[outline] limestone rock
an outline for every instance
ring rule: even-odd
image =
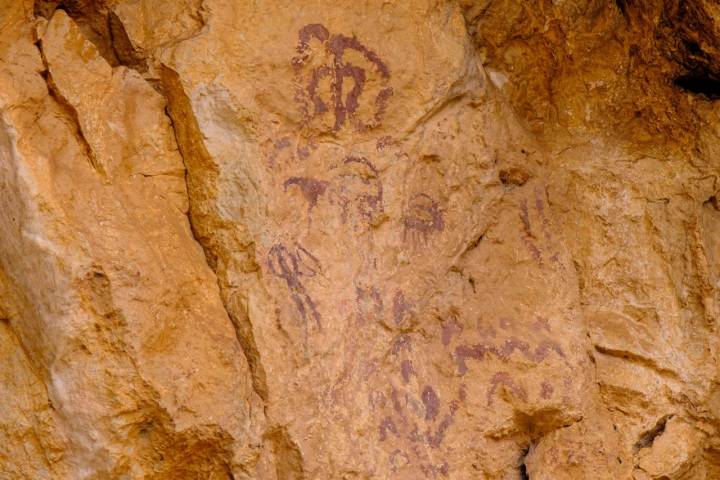
[[[7,400],[0,412],[0,477],[63,479],[207,478],[268,479],[708,479],[720,477],[718,340],[720,121],[717,104],[720,10],[709,0],[530,2],[515,0],[304,0],[186,0],[0,1],[0,272],[0,391]]]
[[[263,423],[262,406],[250,386],[247,364],[220,299],[215,279],[192,236],[185,212],[183,169],[162,98],[135,73],[121,67],[112,71],[66,15],[60,10],[53,17],[38,48],[34,47],[30,22],[19,29],[14,46],[28,56],[7,58],[16,81],[3,98],[2,198],[5,206],[3,220],[10,235],[4,235],[2,243],[10,326],[41,373],[51,407],[49,418],[65,437],[53,459],[68,469],[67,478],[90,478],[201,475],[216,477],[254,463]],[[43,79],[43,56],[47,63],[48,90]]]

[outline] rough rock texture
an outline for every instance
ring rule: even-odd
[[[720,373],[719,368],[720,204],[720,6],[712,0],[530,0],[182,0],[0,0],[0,449],[0,479],[412,479],[565,480],[576,479],[695,480],[720,478]]]

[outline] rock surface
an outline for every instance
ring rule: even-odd
[[[720,372],[719,368],[720,204],[720,9],[714,1],[372,0],[80,0],[0,0],[0,382],[0,478],[67,479],[572,479],[699,480],[720,478]]]

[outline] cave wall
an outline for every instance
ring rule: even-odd
[[[720,9],[714,1],[366,0],[179,0],[0,0],[0,350],[3,360],[0,370],[0,478],[67,479],[533,479],[711,479],[720,477],[718,337],[720,111],[715,101],[720,95]]]

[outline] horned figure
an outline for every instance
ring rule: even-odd
[[[291,60],[297,79],[296,101],[300,104],[306,125],[317,118],[322,119],[328,113],[332,118],[332,124],[325,125],[329,131],[338,132],[347,124],[353,125],[356,130],[363,131],[379,125],[394,90],[388,85],[390,77],[389,69],[376,53],[366,47],[356,39],[339,34],[331,35],[327,28],[320,24],[309,24],[299,30],[298,37],[297,56]],[[347,52],[356,52],[370,69],[353,64]],[[362,108],[361,101],[369,100],[371,104]],[[377,81],[371,81],[370,75],[377,75]]]

